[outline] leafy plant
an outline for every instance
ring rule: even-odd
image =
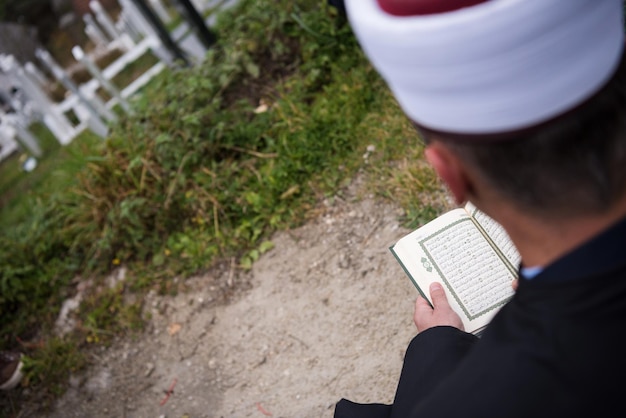
[[[37,350],[29,351],[23,358],[25,378],[23,382],[24,385],[36,389],[44,387],[49,391],[58,395],[64,392],[65,383],[70,373],[81,369],[86,363],[86,359],[84,353],[80,351],[74,343],[58,337],[53,337],[40,346]]]

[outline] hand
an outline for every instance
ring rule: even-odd
[[[433,304],[432,308],[427,300],[420,296],[416,301],[414,315],[414,322],[419,333],[429,328],[437,326],[451,326],[464,331],[464,327],[460,318],[457,313],[453,311],[448,302],[443,288],[440,283],[432,283],[430,286],[430,294]]]

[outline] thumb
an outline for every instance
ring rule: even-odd
[[[431,284],[429,289],[432,302],[435,309],[439,307],[444,307],[449,306],[445,292],[441,284],[436,282]]]

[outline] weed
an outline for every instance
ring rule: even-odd
[[[86,364],[86,359],[84,355],[73,342],[58,337],[54,337],[44,342],[38,350],[29,350],[23,360],[25,377],[22,383],[24,386],[36,389],[44,388],[53,394],[59,395],[64,391],[65,383],[70,373],[75,372],[83,368]]]

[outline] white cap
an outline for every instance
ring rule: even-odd
[[[381,8],[378,0],[345,0],[349,21],[366,55],[388,84],[403,110],[415,122],[429,129],[451,133],[470,134],[501,133],[526,128],[548,120],[573,108],[594,94],[610,79],[620,62],[624,41],[622,0],[493,0],[447,12],[405,16],[392,15]]]

